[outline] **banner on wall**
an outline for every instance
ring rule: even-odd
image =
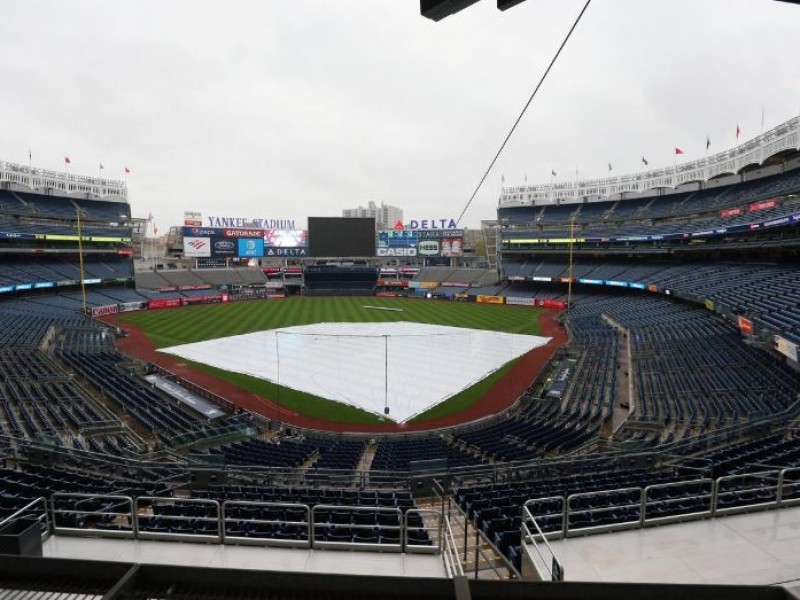
[[[534,298],[507,296],[505,303],[509,305],[536,306],[536,302]]]
[[[211,240],[207,237],[191,237],[185,236],[183,240],[184,248],[184,256],[189,258],[204,257],[211,257]]]
[[[795,362],[798,362],[798,354],[797,345],[779,335],[774,335],[774,346],[777,351]]]
[[[189,227],[198,227],[202,226],[202,213],[193,211],[184,211],[184,226]]]
[[[246,258],[264,257],[264,241],[261,237],[256,239],[238,239],[238,256],[241,258]]]
[[[743,211],[741,208],[732,208],[730,209],[726,209],[721,211],[719,215],[722,218],[724,218],[741,215]]]
[[[546,308],[565,309],[567,308],[567,304],[565,301],[550,299],[535,299],[535,306]]]
[[[742,316],[738,316],[738,325],[742,333],[746,335],[754,335],[754,326],[752,321]]]
[[[176,297],[174,298],[165,298],[149,299],[147,302],[147,306],[148,310],[155,310],[160,309],[173,308],[181,306],[181,298]]]
[[[775,208],[777,204],[775,199],[771,199],[752,203],[748,206],[748,212],[755,212],[763,210],[767,210]]]
[[[119,303],[119,312],[128,312],[142,310],[147,308],[147,301],[135,301],[133,302]]]
[[[479,303],[494,304],[504,304],[504,297],[500,296],[486,295],[477,295],[475,300]]]
[[[92,318],[102,316],[116,314],[119,312],[119,308],[118,304],[111,304],[113,305],[96,306],[91,308],[91,314]]]

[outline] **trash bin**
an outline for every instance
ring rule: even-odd
[[[42,556],[42,543],[41,539],[42,531],[38,520],[34,519],[23,519],[14,520],[0,527],[0,554],[5,554],[31,556]]]

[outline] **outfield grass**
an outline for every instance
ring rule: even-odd
[[[539,334],[538,319],[540,310],[531,307],[499,306],[485,304],[370,297],[342,298],[296,298],[209,305],[120,315],[119,321],[135,324],[143,330],[154,345],[159,348],[282,327],[322,322],[383,322],[408,321],[534,335]],[[261,379],[193,363],[194,368],[213,375],[267,398],[276,399],[280,393],[280,406],[313,417],[339,423],[368,424],[380,422],[380,417],[357,408],[282,387]],[[507,365],[496,373],[414,418],[415,422],[451,415],[467,409],[484,394],[511,366]],[[399,308],[402,312],[365,309],[364,305]]]

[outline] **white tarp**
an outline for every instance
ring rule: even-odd
[[[160,351],[203,364],[272,381],[283,386],[352,405],[383,416],[386,403],[390,409],[389,418],[402,422],[483,379],[506,363],[548,342],[550,338],[408,322],[385,323],[322,323],[264,331],[165,348]]]

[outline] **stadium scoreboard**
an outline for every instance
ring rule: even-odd
[[[308,228],[309,254],[312,257],[375,257],[375,245],[376,227],[374,218],[322,217],[308,217]]]

